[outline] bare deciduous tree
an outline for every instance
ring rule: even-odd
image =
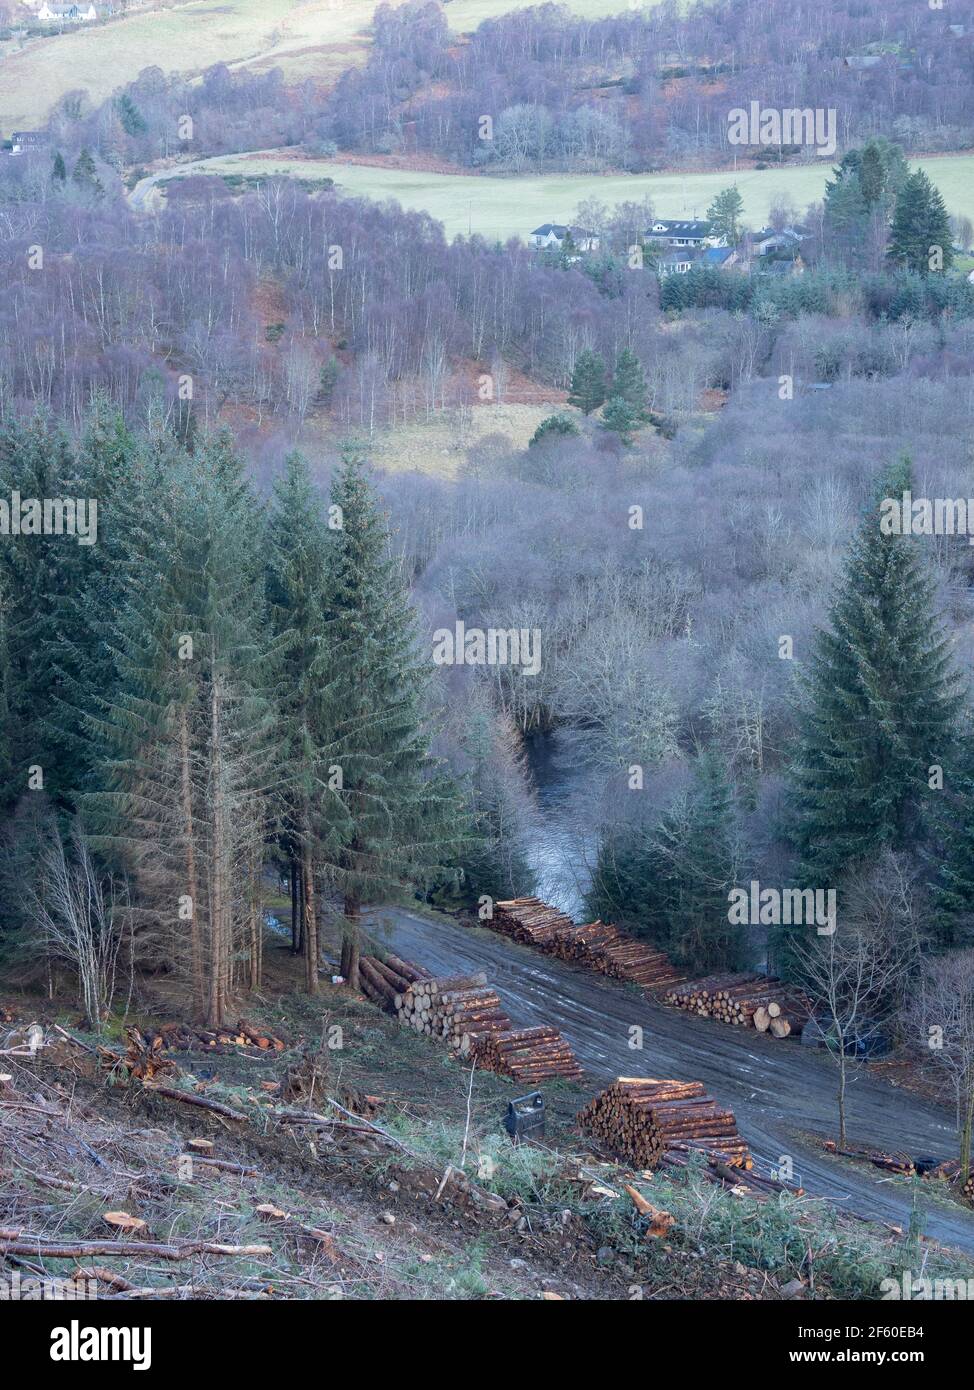
[[[101,877],[92,859],[85,836],[77,824],[71,830],[67,845],[52,822],[36,864],[36,873],[25,889],[42,944],[51,958],[61,960],[77,973],[85,1014],[90,1024],[98,1031],[109,1013],[115,992],[119,954],[123,936],[121,903],[112,877]]]
[[[924,960],[916,990],[907,996],[902,1015],[917,1050],[931,1062],[952,1090],[956,1106],[961,1182],[966,1181],[971,1169],[972,1131],[974,1127],[974,949]]]

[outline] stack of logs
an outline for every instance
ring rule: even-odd
[[[663,953],[620,932],[614,925],[597,921],[586,924],[575,924],[569,917],[536,898],[530,897],[498,902],[491,925],[498,931],[523,943],[536,946],[567,962],[585,965],[611,977],[635,983],[648,990],[672,986],[683,978]]]
[[[656,1167],[668,1152],[681,1153],[699,1150],[729,1166],[751,1169],[752,1161],[747,1144],[738,1133],[734,1115],[706,1094],[701,1083],[647,1078],[620,1078],[593,1099],[577,1116],[580,1125],[603,1142],[609,1150],[640,1167]]]
[[[522,1030],[466,1035],[460,1047],[461,1054],[475,1060],[482,1069],[508,1076],[521,1083],[536,1085],[543,1081],[558,1078],[578,1079],[583,1074],[570,1046],[555,1027],[540,1026]]]
[[[455,1052],[476,1062],[479,1067],[525,1082],[580,1077],[581,1070],[570,1047],[555,1028],[540,1027],[517,1030],[506,1013],[497,993],[488,987],[485,974],[420,979],[395,996],[395,1007],[401,1023],[445,1043]]]
[[[663,1002],[735,1026],[751,1026],[778,1039],[793,1035],[800,1035],[811,1013],[811,1006],[808,1000],[775,979],[755,974],[722,974],[684,983],[668,990]]]
[[[427,978],[416,981],[394,997],[394,1004],[400,1023],[428,1036],[446,1040],[451,1047],[459,1047],[462,1037],[469,1032],[504,1031],[513,1027],[497,994],[487,986],[486,974],[477,974]]]
[[[381,959],[374,955],[362,955],[359,962],[359,980],[362,991],[369,1000],[388,1012],[396,1011],[395,998],[410,988],[414,983],[432,978],[430,972],[422,967],[388,953]]]
[[[524,944],[550,949],[553,938],[563,931],[575,927],[572,918],[533,896],[495,903],[495,917],[489,922],[493,929]]]

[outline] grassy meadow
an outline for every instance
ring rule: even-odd
[[[424,210],[443,224],[449,237],[472,232],[491,238],[523,237],[543,221],[568,221],[581,201],[594,197],[610,204],[649,196],[658,214],[666,217],[703,216],[717,191],[736,182],[743,197],[745,219],[753,225],[763,224],[774,201],[787,194],[800,209],[821,198],[834,161],[827,159],[802,167],[702,174],[604,175],[532,175],[506,178],[440,174],[269,154],[218,157],[191,167],[216,172],[299,174],[307,178],[332,177],[344,193],[378,199],[394,199],[408,210]],[[912,165],[924,167],[943,195],[949,212],[974,217],[974,154],[911,160]]]

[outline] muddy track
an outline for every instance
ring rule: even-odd
[[[853,1169],[841,1160],[828,1159],[805,1135],[834,1133],[836,1068],[828,1056],[748,1030],[728,1027],[650,1002],[632,987],[558,961],[484,929],[461,926],[449,918],[430,919],[400,908],[377,909],[369,922],[376,941],[438,973],[482,968],[503,996],[513,1020],[523,1027],[549,1022],[562,1030],[595,1083],[620,1075],[640,1074],[699,1080],[719,1099],[730,1105],[763,1170],[790,1154],[798,1179],[810,1193],[828,1197],[848,1212],[909,1228],[910,1191],[878,1169]],[[858,1069],[851,1074],[847,1103],[851,1141],[921,1155],[952,1156],[956,1147],[951,1114]],[[946,1207],[928,1198],[923,1229],[927,1236],[974,1253],[974,1215]],[[643,1050],[628,1046],[633,1025],[643,1028]]]

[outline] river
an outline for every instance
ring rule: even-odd
[[[601,789],[595,785],[596,778],[580,762],[577,737],[561,729],[549,734],[532,736],[525,741],[526,764],[538,811],[529,846],[528,857],[535,880],[535,894],[579,921],[586,920],[585,897],[590,885],[597,852],[597,841],[595,808],[600,800]]]

